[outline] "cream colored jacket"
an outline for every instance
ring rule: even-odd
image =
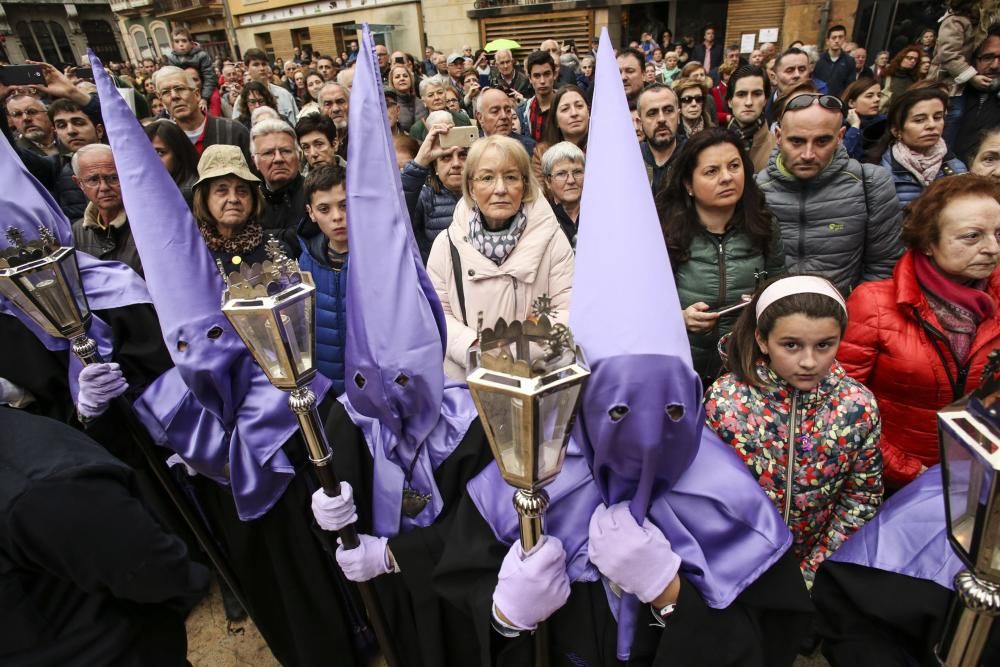
[[[568,323],[570,295],[574,268],[573,252],[548,203],[542,196],[534,202],[523,206],[527,224],[511,255],[499,266],[478,252],[468,240],[469,226],[473,213],[463,199],[456,204],[452,224],[435,239],[428,260],[427,271],[442,304],[447,321],[448,335],[445,372],[450,377],[464,382],[466,375],[467,351],[477,337],[476,326],[481,311],[484,328],[490,328],[500,316],[507,320],[522,320],[530,314],[536,298],[543,295],[550,297],[555,311],[553,322]],[[460,259],[468,324],[464,324],[454,277],[449,237],[457,248]]]

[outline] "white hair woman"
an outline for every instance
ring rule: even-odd
[[[552,145],[541,157],[541,168],[550,203],[556,218],[574,249],[576,239],[585,169],[585,154],[577,145],[569,141],[563,141]]]
[[[446,231],[436,237],[428,261],[428,273],[442,303],[448,326],[448,335],[445,371],[451,378],[464,379],[467,371],[467,351],[477,338],[476,325],[481,314],[484,326],[492,326],[498,318],[522,320],[531,314],[539,297],[546,297],[550,319],[564,323],[568,322],[569,300],[574,262],[572,249],[532,173],[527,152],[518,141],[502,135],[494,135],[475,142],[469,151],[463,173],[463,198],[456,204],[452,223]]]

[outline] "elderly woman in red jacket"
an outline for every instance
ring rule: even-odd
[[[1000,319],[997,312],[1000,288],[1000,186],[985,177],[967,174],[933,182],[910,208],[901,236],[908,249],[895,267],[892,278],[860,285],[848,299],[849,325],[837,357],[849,375],[866,385],[877,396],[882,418],[882,441],[886,487],[900,488],[939,460],[935,412],[977,386],[988,354],[1000,344]]]

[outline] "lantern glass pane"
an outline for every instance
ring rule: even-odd
[[[9,278],[5,278],[0,279],[0,293],[12,302],[15,306],[26,314],[31,320],[48,333],[54,336],[59,336],[61,332],[54,328],[46,316],[18,289],[16,279]]]
[[[230,313],[230,319],[237,331],[248,347],[256,360],[270,380],[289,380],[289,374],[283,365],[280,350],[281,340],[268,313],[264,313],[240,312]]]
[[[50,265],[44,268],[19,274],[18,278],[23,290],[27,292],[40,310],[47,315],[56,327],[60,329],[66,329],[79,322],[79,314],[77,308],[78,299],[83,296],[73,293],[71,285],[64,285],[56,265]]]
[[[557,474],[561,468],[568,434],[568,428],[573,416],[573,410],[582,385],[577,384],[566,386],[558,391],[539,397],[539,419],[538,426],[539,454],[538,469],[540,478],[544,478]]]
[[[77,307],[78,316],[82,321],[89,313],[89,307],[83,287],[76,259],[76,254],[73,252],[68,254],[62,262],[62,274],[69,290],[72,295]]]
[[[945,445],[945,455],[948,468],[948,488],[950,512],[949,521],[949,528],[955,541],[963,550],[967,559],[974,562],[978,549],[977,522],[983,519],[989,486],[988,471],[984,469],[979,459],[971,454],[960,440],[950,434],[946,434]]]
[[[513,476],[524,479],[530,467],[530,461],[526,460],[530,453],[530,444],[526,449],[521,441],[521,420],[529,416],[525,412],[524,399],[495,392],[480,390],[479,397],[484,413],[481,420],[484,426],[491,431],[493,444],[499,454],[498,464],[505,476]]]
[[[301,376],[313,367],[311,337],[313,333],[313,323],[311,303],[308,298],[301,298],[283,305],[278,313],[283,331],[283,337],[286,342],[291,362],[295,367],[296,375]]]

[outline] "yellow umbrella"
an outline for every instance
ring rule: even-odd
[[[508,39],[495,39],[485,45],[484,50],[487,52],[494,52],[503,49],[515,49],[520,48],[520,44],[514,40]]]

